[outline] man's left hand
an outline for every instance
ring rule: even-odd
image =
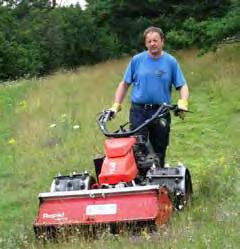
[[[178,108],[181,109],[181,110],[179,110],[178,115],[181,119],[184,119],[186,115],[186,112],[184,112],[188,110],[188,101],[185,99],[179,99],[178,102]],[[183,110],[184,111],[180,111],[182,110]]]
[[[116,102],[115,102],[111,108],[109,109],[112,113],[112,114],[111,118],[115,118],[118,112],[121,111],[121,104]]]

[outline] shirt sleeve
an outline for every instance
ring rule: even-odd
[[[133,60],[131,60],[128,65],[124,73],[123,80],[125,83],[130,84],[133,82],[133,72],[134,74],[133,70],[134,72],[133,67]]]
[[[186,84],[187,84],[186,80],[180,67],[179,63],[175,60],[173,64],[173,73],[172,82],[176,89]]]

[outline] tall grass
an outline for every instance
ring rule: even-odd
[[[95,120],[97,113],[112,104],[113,94],[128,60],[127,58],[117,61],[111,61],[91,67],[85,67],[73,72],[59,72],[51,76],[39,80],[25,81],[13,84],[7,84],[0,88],[1,118],[0,129],[1,133],[0,178],[0,248],[43,248],[35,242],[32,227],[32,222],[36,214],[38,206],[37,194],[49,190],[51,179],[59,172],[64,173],[86,170],[93,171],[92,159],[103,151],[102,145],[104,139],[97,126]],[[123,248],[127,246],[131,248],[237,248],[239,241],[238,230],[240,225],[239,218],[239,202],[240,128],[240,83],[238,78],[240,58],[240,47],[238,43],[234,45],[221,47],[215,54],[211,53],[199,58],[196,51],[186,51],[177,53],[191,90],[190,108],[194,113],[188,115],[185,121],[173,119],[170,146],[167,157],[168,162],[173,165],[179,161],[184,162],[190,170],[193,178],[194,198],[192,206],[183,212],[175,213],[169,224],[163,227],[156,234],[144,234],[138,237],[118,237],[107,234],[98,240],[87,242],[79,238],[60,244],[45,244],[44,248],[95,248],[101,246],[105,248]],[[125,100],[123,110],[113,122],[112,126],[116,127],[128,119],[129,100]],[[175,102],[178,94],[174,94]]]

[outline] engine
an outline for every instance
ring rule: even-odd
[[[139,171],[139,175],[143,177],[146,176],[148,170],[153,167],[159,168],[160,166],[159,158],[158,157],[154,152],[152,147],[150,143],[143,138],[143,136],[138,136],[137,138],[137,142],[135,143],[133,149],[136,163]]]
[[[51,185],[51,189],[50,190],[51,192],[68,191],[87,190],[90,189],[91,185],[95,183],[96,182],[94,178],[91,176],[90,176],[88,172],[83,172],[85,173],[78,173],[80,174],[72,173],[73,174],[63,176],[61,175],[55,177]]]

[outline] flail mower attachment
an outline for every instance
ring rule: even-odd
[[[125,125],[115,132],[108,132],[106,128],[106,124],[111,118],[112,113],[108,110],[102,112],[98,117],[97,122],[102,132],[107,138],[104,145],[104,156],[94,159],[96,178],[92,176],[87,172],[55,177],[53,181],[49,192],[39,194],[39,208],[38,213],[33,225],[37,238],[54,238],[59,231],[87,231],[87,235],[91,231],[95,232],[94,227],[101,226],[105,227],[110,226],[111,228],[122,227],[126,224],[151,224],[160,225],[166,223],[171,216],[173,209],[181,209],[186,205],[190,198],[192,193],[192,184],[189,170],[180,164],[175,167],[160,167],[159,159],[154,152],[150,143],[137,134],[139,130],[155,121],[157,119],[161,119],[165,114],[171,110],[175,112],[178,110],[176,105],[162,105],[152,117],[144,122],[143,124],[134,130],[125,130]]]

